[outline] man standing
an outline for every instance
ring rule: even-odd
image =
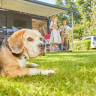
[[[64,45],[65,42],[65,51],[67,51],[68,47],[68,32],[72,31],[71,30],[71,28],[67,25],[66,24],[66,20],[63,20],[63,25],[59,28],[60,30],[62,43],[61,46],[60,50],[61,48],[61,51],[63,51]]]

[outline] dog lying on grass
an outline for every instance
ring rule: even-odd
[[[36,68],[26,68],[27,65],[34,66],[39,66],[37,65],[32,63],[28,63],[26,62],[26,58],[30,59],[33,58],[34,58],[40,55],[45,55],[46,51],[45,50],[45,43],[44,45],[42,37],[40,33],[36,30],[27,29],[23,29],[21,30],[20,30],[14,33],[8,38],[6,38],[1,42],[0,47],[0,65],[1,73],[0,71],[1,76],[6,77],[15,78],[13,77],[28,75],[32,75],[30,76],[34,75],[39,74],[47,75],[51,73],[55,73],[54,71],[50,70],[43,70]]]

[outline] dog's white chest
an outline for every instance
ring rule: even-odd
[[[26,68],[26,59],[23,57],[17,61],[19,62],[21,68]]]

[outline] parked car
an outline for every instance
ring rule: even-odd
[[[96,48],[96,36],[88,36],[90,37],[86,37],[81,40],[86,40],[90,39],[91,40],[91,44],[90,47],[92,48]]]

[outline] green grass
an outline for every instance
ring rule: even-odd
[[[56,74],[52,74],[48,76],[39,75],[33,76],[18,77],[13,79],[6,78],[0,77],[0,96],[96,96],[96,51],[80,51],[78,52],[53,53],[47,53],[46,56],[42,57],[39,57],[29,61],[32,62],[39,64],[41,69],[46,69],[55,70],[56,72]]]

